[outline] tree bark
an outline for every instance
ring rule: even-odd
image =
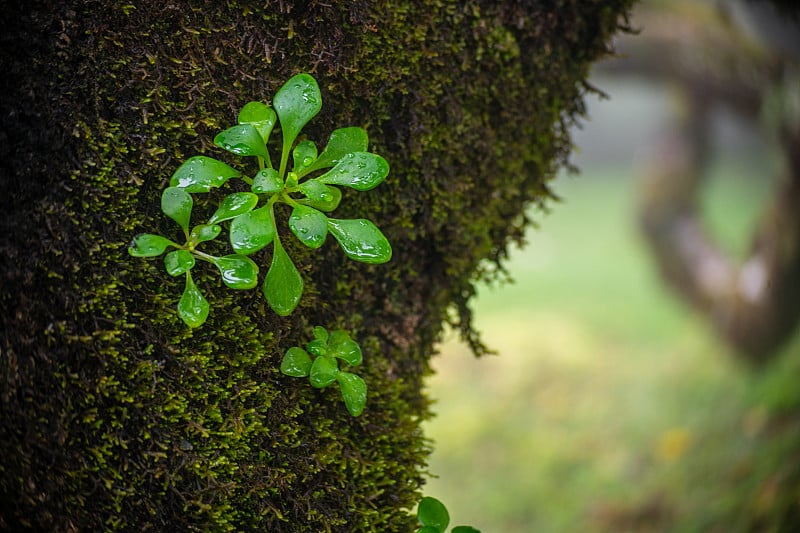
[[[474,281],[491,273],[510,243],[521,241],[529,205],[549,199],[547,183],[571,150],[567,129],[583,111],[584,82],[591,62],[608,53],[609,38],[624,22],[630,1],[476,1],[230,2],[180,2],[158,0],[126,4],[113,2],[3,2],[0,181],[2,185],[0,423],[0,529],[63,531],[122,530],[413,531],[411,509],[420,496],[429,445],[419,425],[431,412],[422,385],[449,309],[457,308],[453,321],[478,348],[467,305]],[[128,257],[127,244],[136,233],[173,231],[158,209],[161,191],[180,162],[197,153],[225,159],[211,142],[248,100],[268,100],[292,74],[311,72],[322,87],[323,109],[303,132],[320,145],[337,126],[365,126],[372,150],[388,159],[392,169],[388,179],[370,194],[346,195],[337,216],[374,219],[394,245],[394,259],[386,266],[350,263],[333,244],[311,252],[293,242],[285,226],[279,227],[307,286],[299,307],[286,319],[271,313],[259,292],[230,291],[208,269],[195,275],[213,309],[206,325],[189,331],[174,311],[182,287],[157,262]],[[307,341],[314,325],[348,329],[363,346],[369,397],[365,413],[353,419],[330,390],[319,391],[278,372],[284,350]]]

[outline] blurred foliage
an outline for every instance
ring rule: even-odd
[[[563,178],[553,188],[564,200],[530,237],[529,246],[513,255],[508,268],[517,281],[511,286],[481,290],[474,312],[488,343],[501,357],[474,361],[463,346],[453,342],[444,345],[431,386],[438,416],[430,423],[429,432],[436,444],[430,471],[438,476],[427,490],[448,500],[450,511],[485,531],[521,532],[702,531],[785,531],[797,518],[800,439],[800,393],[796,384],[800,363],[800,342],[795,341],[771,367],[754,373],[716,341],[709,327],[661,286],[633,226],[634,189],[628,168],[593,169],[578,179]],[[708,204],[709,224],[728,248],[741,251],[767,190],[743,172],[756,162],[718,161],[702,200]]]

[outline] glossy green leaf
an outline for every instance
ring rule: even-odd
[[[428,526],[436,528],[439,532],[445,532],[450,520],[449,514],[445,506],[437,499],[430,497],[423,497],[418,506],[417,515],[418,519],[423,526]]]
[[[327,217],[321,212],[313,208],[301,205],[297,205],[293,210],[289,220],[290,229],[301,242],[310,248],[315,249],[320,247],[325,241],[328,229],[327,222]]]
[[[184,162],[176,171],[171,178],[170,185],[174,187],[180,187],[191,193],[209,192],[211,188],[218,187],[224,184],[228,179],[240,176],[240,172],[226,164],[215,159],[203,156],[195,156]]]
[[[354,260],[372,264],[381,264],[390,260],[392,253],[391,245],[382,233],[371,221],[364,219],[343,220],[328,218],[328,228],[332,235],[337,239],[347,256]]]
[[[311,179],[299,184],[299,188],[302,193],[306,195],[307,199],[301,199],[297,201],[303,204],[325,212],[330,212],[336,209],[341,201],[342,195],[341,190],[336,187],[323,184],[315,179]]]
[[[261,137],[264,144],[268,142],[270,134],[277,120],[274,110],[265,104],[257,101],[253,101],[246,104],[241,110],[238,116],[238,124],[249,124],[255,127]]]
[[[255,175],[251,189],[253,193],[260,194],[274,194],[280,192],[283,188],[283,183],[279,175],[278,171],[272,168],[266,168],[261,170]]]
[[[256,263],[246,256],[238,254],[234,254],[215,258],[213,261],[219,270],[223,281],[229,287],[235,289],[249,289],[253,288],[257,285],[258,269]]]
[[[321,110],[322,101],[319,88],[314,78],[308,74],[302,73],[291,77],[276,93],[273,100],[273,105],[279,118],[283,135],[284,151],[288,152],[302,128]]]
[[[300,173],[305,167],[309,167],[317,158],[317,148],[314,142],[305,139],[297,144],[293,151],[293,171]]]
[[[192,228],[190,235],[190,241],[196,244],[212,240],[216,238],[220,233],[222,228],[217,224],[201,224],[203,225],[198,225]]]
[[[314,339],[308,343],[307,348],[310,353],[316,356],[323,356],[328,354],[328,350],[327,343],[320,339]]]
[[[359,345],[354,341],[346,331],[340,330],[331,331],[328,341],[328,352],[335,357],[343,360],[353,367],[361,364],[363,359],[362,352]]]
[[[294,190],[298,187],[299,183],[298,174],[293,171],[288,172],[286,177],[285,186],[287,190]]]
[[[167,247],[172,246],[178,248],[177,244],[166,238],[159,235],[143,233],[134,237],[129,246],[128,251],[131,256],[138,257],[151,257],[161,255],[165,251]]]
[[[265,142],[256,127],[250,124],[241,124],[231,127],[217,134],[214,139],[215,144],[239,156],[258,156],[268,160],[269,155],[266,149]]]
[[[288,316],[297,305],[302,295],[304,284],[302,278],[283,248],[279,240],[275,240],[272,263],[263,283],[263,292],[270,306],[275,313],[281,316]]]
[[[297,347],[291,347],[285,354],[282,360],[280,368],[282,373],[294,377],[304,377],[309,375],[312,365],[312,360],[309,354],[301,348]]]
[[[337,375],[337,380],[340,384],[342,395],[348,410],[352,416],[357,417],[362,413],[366,403],[367,395],[367,386],[364,380],[360,376],[346,372],[339,372]]]
[[[201,326],[206,321],[209,311],[209,304],[197,288],[192,279],[190,272],[186,272],[186,284],[184,292],[178,304],[178,312],[180,317],[189,327],[194,328]]]
[[[165,267],[168,273],[173,276],[177,276],[188,272],[195,264],[195,259],[193,255],[186,250],[175,250],[167,253],[164,259]]]
[[[389,173],[389,166],[385,159],[378,155],[367,152],[352,152],[342,157],[336,165],[328,172],[317,178],[321,183],[347,186],[360,191],[370,190],[382,182]]]
[[[209,220],[209,224],[220,222],[231,219],[250,211],[255,207],[258,202],[258,195],[248,192],[236,192],[225,197],[218,208]]]
[[[317,388],[323,388],[329,385],[335,381],[339,372],[337,363],[333,358],[325,356],[320,356],[315,359],[310,370],[310,381],[311,385]]]
[[[315,326],[313,329],[313,333],[315,338],[324,342],[327,343],[329,337],[329,333],[324,327],[320,326]]]
[[[184,231],[188,231],[188,226],[193,206],[193,201],[190,194],[186,190],[176,187],[168,187],[163,191],[161,199],[161,208],[164,213],[178,223]]]
[[[367,133],[363,128],[357,127],[338,128],[333,131],[326,146],[323,151],[315,161],[309,166],[303,169],[301,175],[314,171],[335,166],[343,156],[353,152],[366,152],[368,148],[368,138]]]
[[[444,531],[440,530],[439,529],[432,526],[423,526],[423,527],[419,529],[416,533],[445,533]]]
[[[233,219],[230,228],[230,242],[234,250],[238,253],[244,255],[249,255],[263,248],[273,241],[275,234],[275,229],[268,205],[245,213]]]
[[[451,533],[482,533],[477,529],[470,526],[455,526],[451,531]]]

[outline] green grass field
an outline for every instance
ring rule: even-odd
[[[429,467],[433,478],[425,491],[446,503],[455,524],[470,524],[486,533],[637,531],[772,531],[770,521],[791,506],[800,504],[800,490],[786,494],[783,478],[800,469],[800,430],[796,416],[776,417],[782,410],[797,413],[800,344],[796,342],[770,370],[757,372],[743,364],[715,338],[708,324],[662,286],[637,232],[635,217],[635,184],[629,172],[592,169],[581,176],[558,178],[554,188],[563,199],[548,215],[535,214],[540,227],[530,232],[528,246],[514,252],[507,266],[517,282],[497,288],[482,287],[473,305],[477,325],[487,345],[500,354],[477,359],[454,337],[442,345],[429,386],[437,415],[426,427],[435,449]],[[731,250],[743,251],[770,185],[744,176],[745,164],[716,169],[706,199],[710,225]]]

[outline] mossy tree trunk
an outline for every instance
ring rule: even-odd
[[[126,530],[409,531],[415,526],[408,511],[419,497],[429,445],[419,427],[430,410],[421,387],[435,343],[448,316],[475,345],[466,305],[475,279],[492,274],[510,242],[521,240],[528,206],[548,200],[547,180],[569,155],[567,128],[581,112],[588,66],[607,51],[608,38],[623,24],[630,1],[440,1],[266,2],[266,6],[234,2],[159,2],[3,2],[0,176],[2,180],[0,426],[0,528],[60,531]],[[387,181],[368,195],[348,195],[336,215],[374,219],[393,243],[394,257],[389,265],[372,266],[349,262],[333,244],[311,252],[284,238],[306,282],[306,291],[295,313],[283,319],[269,310],[258,291],[230,291],[207,269],[194,276],[212,305],[210,319],[201,329],[189,330],[175,313],[181,282],[165,274],[160,261],[129,258],[126,245],[137,232],[174,230],[159,210],[159,195],[173,171],[187,157],[201,153],[225,159],[210,139],[235,121],[237,110],[249,100],[268,100],[286,79],[299,71],[313,72],[323,92],[323,110],[304,132],[320,144],[336,126],[365,126],[373,150],[387,158],[393,168]],[[347,328],[362,343],[370,395],[365,413],[351,418],[332,390],[319,391],[278,371],[283,351],[308,340],[313,325]]]

